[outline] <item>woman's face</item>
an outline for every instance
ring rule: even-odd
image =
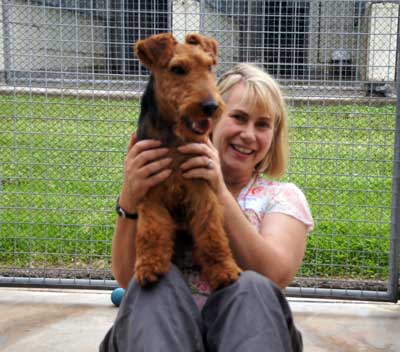
[[[250,106],[246,99],[242,99],[245,87],[244,83],[237,83],[231,90],[226,102],[226,110],[216,125],[213,130],[212,140],[219,153],[222,168],[224,176],[241,177],[251,177],[257,164],[264,159],[271,146],[274,134],[274,119],[259,107]]]

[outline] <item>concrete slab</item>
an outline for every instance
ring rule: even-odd
[[[0,351],[9,352],[69,351],[84,352],[97,351],[99,343],[114,320],[117,310],[110,301],[110,291],[54,290],[0,288]],[[289,299],[297,325],[304,335],[305,352],[338,351],[342,352],[367,351],[380,351],[391,352],[400,351],[400,340],[398,336],[400,329],[400,304]]]
[[[400,329],[400,305],[391,303],[349,302],[345,301],[297,300],[290,299],[290,303],[295,319],[296,324],[302,332],[304,341],[305,351],[310,352],[376,352],[400,352],[400,347],[399,333]]]
[[[40,290],[32,290],[10,289],[0,288],[0,351],[9,352],[37,352],[52,351],[56,352],[75,351],[98,351],[98,345],[115,318],[117,310],[110,300],[110,291]]]

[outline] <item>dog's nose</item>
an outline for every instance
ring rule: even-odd
[[[206,116],[210,116],[216,111],[218,107],[218,103],[214,100],[213,99],[209,99],[201,103],[201,107],[202,111]]]

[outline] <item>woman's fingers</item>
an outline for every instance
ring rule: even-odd
[[[137,167],[140,168],[151,162],[152,162],[164,156],[168,153],[169,149],[167,148],[156,148],[154,149],[150,149],[142,151],[141,153],[137,155],[135,159],[136,159]]]
[[[129,141],[128,147],[127,151],[128,149],[128,153],[136,143],[137,141],[136,133],[132,133]]]
[[[218,152],[209,139],[204,143],[194,143],[185,145],[178,148],[179,151],[184,154],[194,154],[196,155],[191,157],[181,165],[182,177],[189,179],[193,179],[200,178],[208,181],[213,189],[218,193],[224,186],[224,184]]]
[[[190,170],[182,174],[183,177],[191,179],[200,178],[210,181],[212,180],[213,176],[212,170],[211,169],[197,168],[193,168],[195,169],[190,169]]]
[[[210,164],[212,165],[214,163],[212,159],[207,156],[197,156],[199,157],[194,157],[187,160],[185,163],[181,164],[180,169],[181,167],[182,172],[184,172],[193,168],[211,168]]]
[[[150,188],[151,188],[162,182],[168,178],[172,171],[172,169],[166,169],[162,171],[155,174],[151,176],[146,179],[147,187]]]
[[[214,151],[217,152],[217,151],[213,143],[210,138],[207,138],[206,143],[206,145]]]
[[[141,173],[144,178],[155,174],[164,169],[172,162],[172,158],[165,158],[147,164],[140,169],[139,173]]]
[[[123,190],[128,196],[132,204],[138,204],[139,202],[147,192],[149,188],[166,179],[172,171],[168,169],[168,166],[171,162],[171,158],[165,158],[169,150],[170,149],[161,147],[161,142],[153,139],[137,141],[136,135],[132,133],[128,148],[128,152],[124,164],[124,173]]]
[[[209,157],[213,156],[212,155],[212,151],[208,145],[204,143],[192,143],[184,145],[178,147],[178,151],[184,154],[197,154],[206,155]]]
[[[147,140],[142,140],[138,142],[135,143],[130,150],[130,152],[134,157],[140,154],[144,151],[153,149],[161,146],[161,141],[157,140],[149,139]],[[134,138],[135,138],[136,141],[136,135]],[[132,138],[131,136],[131,140],[132,142]]]

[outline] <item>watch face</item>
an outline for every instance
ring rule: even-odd
[[[123,210],[119,207],[118,206],[117,211],[118,215],[122,217],[125,217],[125,214]]]
[[[117,201],[116,210],[117,214],[121,217],[125,219],[137,219],[138,217],[137,213],[130,214],[126,212],[125,211],[124,209],[119,206],[118,202]]]

